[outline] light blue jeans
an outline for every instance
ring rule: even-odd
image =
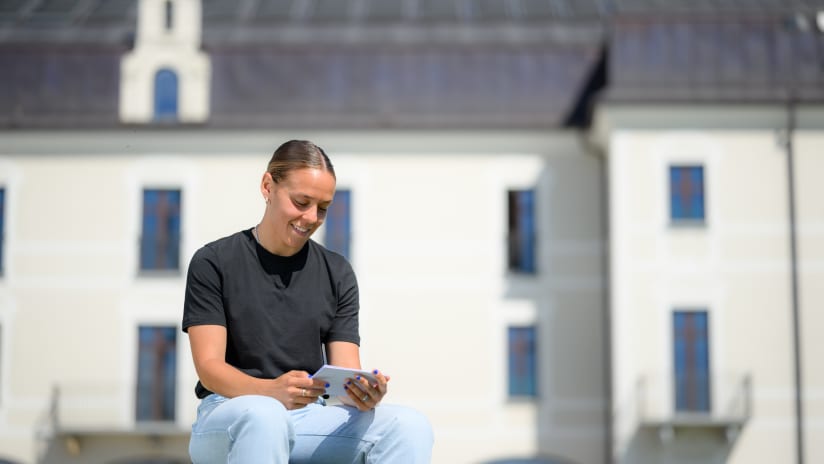
[[[197,419],[193,425],[189,449],[194,464],[226,463],[233,464],[291,464],[312,463],[422,464],[430,462],[433,442],[433,433],[429,421],[421,414],[410,408],[383,404],[368,412],[361,412],[353,407],[343,405],[327,406],[317,403],[290,412],[277,400],[266,396],[248,395],[229,399],[212,393],[202,401],[198,408]]]

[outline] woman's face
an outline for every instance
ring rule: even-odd
[[[324,221],[327,210],[333,199],[336,182],[334,177],[328,171],[312,168],[304,168],[288,172],[287,177],[276,184],[268,173],[264,176],[264,189],[268,185],[270,203],[267,209],[267,224],[273,231],[273,253],[284,256],[290,256],[300,251],[311,236]]]

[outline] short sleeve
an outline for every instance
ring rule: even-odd
[[[219,325],[226,326],[226,319],[223,305],[222,288],[222,280],[217,256],[211,247],[207,246],[197,250],[190,263],[187,275],[182,326],[183,331],[187,332],[189,327],[197,325]]]
[[[358,315],[359,311],[359,293],[358,286],[355,274],[348,262],[342,260],[340,271],[337,275],[336,285],[337,301],[336,313],[329,331],[326,338],[325,342],[344,341],[360,344]]]

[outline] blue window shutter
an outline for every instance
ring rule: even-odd
[[[673,335],[675,406],[676,411],[699,412],[709,412],[711,407],[711,378],[709,358],[709,338],[708,317],[706,311],[675,311],[673,319]]]
[[[176,337],[177,331],[175,327],[141,326],[138,329],[138,364],[136,396],[136,420],[141,421],[171,421],[175,420],[176,360]]]
[[[179,90],[177,74],[173,71],[168,69],[161,69],[155,74],[154,101],[154,119],[157,121],[176,121],[178,118],[178,96]]]
[[[510,396],[525,396],[532,397],[537,396],[537,376],[536,331],[534,325],[524,327],[509,327],[508,332],[508,391]]]
[[[696,221],[700,222],[705,220],[704,170],[702,166],[670,166],[670,217],[673,222],[684,221]]]
[[[181,192],[177,190],[161,190],[145,189],[143,197],[143,209],[140,257],[140,270],[174,270],[179,269],[179,261],[181,218]]]
[[[670,183],[671,215],[671,219],[675,220],[684,218],[683,205],[683,201],[681,195],[681,191],[677,188],[680,184],[680,180],[682,173],[681,169],[677,167],[670,167]]]
[[[704,182],[703,167],[692,167],[689,171],[692,181],[691,183],[696,186],[695,190],[690,199],[691,209],[693,213],[692,218],[702,220],[705,218],[704,211]]]
[[[335,194],[333,202],[330,206],[325,221],[325,243],[326,247],[343,255],[348,259],[351,259],[351,190],[337,190]]]

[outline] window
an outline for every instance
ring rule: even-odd
[[[337,190],[335,194],[333,202],[328,210],[325,222],[325,241],[326,247],[343,255],[348,259],[350,258],[351,226],[351,191],[347,190]]]
[[[705,219],[704,170],[702,166],[670,166],[670,205],[671,219],[673,223],[703,223]]]
[[[508,193],[508,267],[510,271],[525,273],[536,273],[535,252],[535,240],[536,236],[535,225],[534,190],[515,190]]]
[[[138,350],[136,408],[136,420],[141,421],[173,421],[175,417],[176,357],[176,339],[177,329],[173,326],[140,326],[138,330],[139,344]]]
[[[536,352],[536,331],[534,326],[525,326],[521,327],[508,327],[508,374],[509,384],[508,389],[510,397],[537,397]]]
[[[171,31],[173,27],[174,23],[173,21],[174,17],[173,15],[174,11],[173,7],[174,7],[172,0],[167,0],[165,3],[164,19],[165,29],[167,31]]]
[[[710,388],[708,321],[707,311],[675,311],[673,321],[674,333],[673,337],[674,367],[675,410],[679,412],[709,412],[711,407]]]
[[[4,268],[4,264],[5,232],[5,224],[4,220],[5,216],[5,189],[0,187],[0,275],[3,275]]]
[[[143,204],[142,233],[140,243],[140,270],[175,270],[179,269],[181,194],[180,190],[163,190],[145,189],[143,193]]]
[[[155,74],[154,101],[154,118],[156,122],[172,122],[177,121],[178,115],[178,79],[177,75],[174,71],[167,69],[161,69]]]

